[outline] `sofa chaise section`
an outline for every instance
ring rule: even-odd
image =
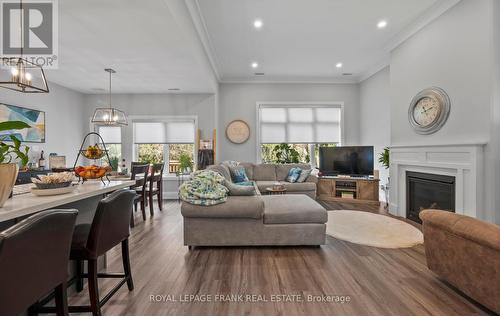
[[[273,246],[296,245],[321,245],[325,243],[327,213],[322,206],[307,196],[301,195],[282,195],[274,196],[229,197],[226,203],[213,206],[203,206],[193,205],[183,202],[181,207],[181,211],[184,218],[184,244],[188,246]]]

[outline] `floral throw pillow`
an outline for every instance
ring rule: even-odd
[[[287,182],[293,183],[297,182],[298,178],[299,178],[302,171],[303,170],[297,167],[294,167],[289,170],[287,178],[286,177]]]

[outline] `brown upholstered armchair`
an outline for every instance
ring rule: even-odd
[[[425,210],[419,213],[423,222],[424,242],[428,268],[434,272],[440,277],[492,311],[500,314],[500,226],[478,220],[474,218],[444,211],[434,210]]]

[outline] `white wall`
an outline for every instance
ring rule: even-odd
[[[493,107],[492,78],[493,61],[492,40],[492,10],[493,0],[463,0],[454,7],[392,51],[390,64],[391,98],[391,145],[430,145],[480,143],[489,143],[486,147],[486,170],[494,170],[494,152],[491,147],[493,141],[491,116]],[[441,130],[431,135],[419,135],[412,130],[407,118],[408,107],[411,100],[420,90],[433,86],[441,87],[449,94],[452,105],[449,119]],[[495,207],[495,186],[484,186],[488,189],[485,195],[485,209],[479,217],[489,221],[494,221]],[[485,184],[491,183],[492,172],[485,174]]]
[[[49,153],[55,153],[66,156],[66,162],[68,167],[72,167],[85,131],[83,116],[84,99],[84,95],[74,91],[49,82],[50,93],[46,94],[25,94],[4,89],[0,89],[0,102],[7,104],[21,106],[46,112],[46,143],[25,143],[31,148],[30,153],[30,161],[38,161],[41,150],[45,151],[45,158],[47,158]]]
[[[239,84],[226,83],[219,86],[219,115],[218,134],[219,150],[218,161],[233,160],[255,162],[257,153],[256,124],[256,103],[260,101],[314,101],[318,102],[335,101],[344,101],[345,146],[359,143],[359,85],[349,84]],[[245,144],[234,144],[228,141],[224,134],[228,123],[236,119],[242,119],[250,125],[250,138]]]
[[[379,156],[385,147],[389,146],[391,141],[390,124],[390,68],[386,67],[369,78],[360,83],[360,145],[374,146],[375,154],[375,169],[378,169],[380,173],[380,184],[386,184],[388,180],[389,170],[382,166],[378,161]],[[381,200],[385,201],[385,194],[381,189],[379,195]]]
[[[492,182],[488,183],[493,189],[494,192],[496,188],[500,188],[500,1],[493,1],[493,8],[492,12],[493,24],[492,30],[493,64],[493,81],[492,79],[493,96],[491,118],[492,118],[491,139],[492,150],[491,151],[491,160],[490,165],[495,167],[491,177]],[[496,225],[500,225],[500,194],[493,194],[496,199],[493,201],[494,209],[496,209],[495,218]]]

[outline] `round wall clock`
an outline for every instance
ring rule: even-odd
[[[410,123],[415,131],[420,134],[431,134],[437,132],[446,122],[449,116],[451,106],[449,97],[443,89],[435,87],[431,87],[420,92],[412,99],[408,112],[408,118]]]
[[[239,120],[235,120],[231,122],[227,125],[226,132],[226,137],[233,143],[237,144],[241,144],[245,142],[249,139],[250,135],[250,129],[248,125],[245,121]]]

